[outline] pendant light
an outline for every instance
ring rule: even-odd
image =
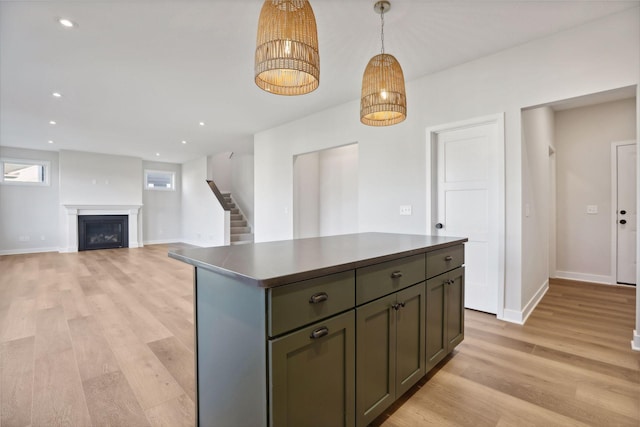
[[[406,99],[404,78],[401,66],[394,56],[384,52],[384,14],[390,10],[390,1],[383,0],[375,3],[374,10],[381,15],[381,53],[373,57],[368,63],[363,76],[360,115],[360,119],[363,124],[371,126],[387,126],[396,124],[406,120]]]
[[[317,31],[314,13],[308,0],[265,0],[259,18],[255,56],[255,82],[262,89],[268,92],[281,95],[299,95],[309,93],[318,87],[320,70]]]

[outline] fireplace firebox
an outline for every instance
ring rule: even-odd
[[[78,215],[78,251],[100,249],[106,249],[128,247],[128,215]]]

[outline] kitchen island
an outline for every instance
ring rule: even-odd
[[[464,238],[378,233],[356,234],[208,248],[181,249],[170,252],[169,256],[195,266],[194,289],[197,419],[201,426],[340,426],[367,425],[447,355],[464,337]]]

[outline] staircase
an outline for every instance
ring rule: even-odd
[[[221,193],[227,205],[231,210],[230,213],[230,244],[233,245],[251,243],[254,241],[254,236],[244,216],[233,200],[233,199],[230,193]]]

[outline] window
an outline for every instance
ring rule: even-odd
[[[145,179],[144,181],[145,189],[150,190],[169,190],[171,191],[175,190],[175,172],[169,171],[165,171],[145,170]]]
[[[25,159],[12,159],[2,158],[0,161],[1,176],[0,174],[0,184],[31,185],[49,185],[49,162],[45,161]]]

